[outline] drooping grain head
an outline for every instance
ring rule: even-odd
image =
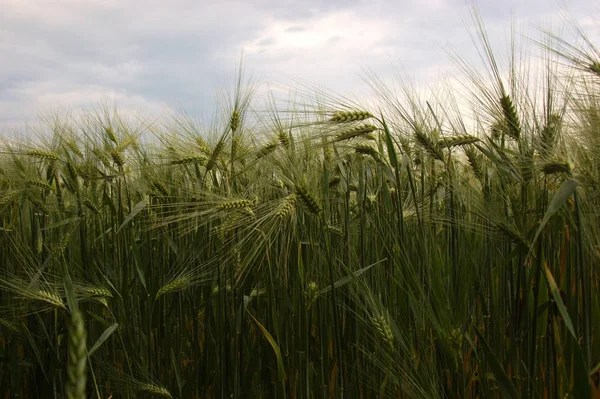
[[[358,121],[368,119],[373,117],[373,115],[366,111],[340,111],[335,113],[334,113],[333,117],[329,120],[332,122],[343,122]]]
[[[17,191],[13,191],[8,193],[1,198],[0,199],[0,208],[2,208],[6,205],[12,202],[16,197],[18,193]]]
[[[111,141],[116,145],[118,143],[117,138],[112,128],[112,127],[109,126],[104,128],[104,131],[106,135],[109,139]]]
[[[98,149],[92,149],[92,152],[102,164],[106,167],[110,167],[111,163],[110,159],[105,151]]]
[[[151,183],[151,188],[152,188],[162,195],[164,197],[168,197],[169,195],[169,193],[166,187],[162,183],[158,181],[155,181]]]
[[[257,154],[256,157],[258,159],[262,158],[270,154],[276,150],[278,146],[278,143],[268,143],[259,149]]]
[[[558,114],[554,113],[549,116],[546,126],[542,130],[540,137],[539,146],[540,146],[539,150],[542,157],[547,159],[551,157],[554,151],[557,139],[562,122],[562,117]]]
[[[58,155],[58,154],[55,153],[50,151],[42,150],[30,150],[25,153],[26,155],[44,160],[57,161],[60,159]]]
[[[24,172],[26,171],[26,167],[25,164],[21,158],[22,157],[18,157],[13,154],[12,159],[14,165],[20,172]]]
[[[75,140],[66,140],[65,143],[68,149],[70,149],[72,153],[78,156],[79,157],[83,157],[83,154],[80,149]]]
[[[188,286],[190,282],[190,277],[184,276],[175,279],[169,282],[159,289],[156,295],[156,299],[157,298],[168,293],[180,291]]]
[[[211,153],[211,151],[205,140],[201,137],[200,136],[196,136],[195,139],[196,144],[199,151],[202,153],[207,155]]]
[[[222,138],[217,144],[213,150],[206,164],[206,170],[209,171],[213,169],[216,165],[217,160],[218,160],[221,153],[224,149],[225,145],[225,142]]]
[[[1,326],[14,333],[19,333],[20,329],[19,325],[17,323],[7,319],[1,318],[0,319],[0,326]]]
[[[513,139],[518,141],[520,137],[521,132],[521,128],[520,121],[518,116],[517,111],[509,95],[504,95],[500,100],[501,107],[503,112],[507,127],[506,133]]]
[[[414,136],[418,144],[434,158],[443,161],[443,154],[439,146],[434,143],[432,139],[425,134],[421,128],[417,127],[414,131]]]
[[[168,398],[172,398],[172,396],[169,391],[165,388],[161,386],[155,384],[149,383],[145,384],[141,384],[138,389],[141,392],[151,395],[155,396]]]
[[[277,136],[280,143],[285,149],[289,148],[290,142],[289,135],[283,130],[279,130]]]
[[[394,348],[394,336],[392,332],[391,328],[388,322],[385,317],[381,316],[376,316],[371,318],[371,321],[376,332],[380,338],[384,342],[393,350]]]
[[[320,214],[322,210],[316,199],[312,193],[302,184],[296,184],[295,189],[297,195],[301,198],[308,210],[312,213],[316,215]]]
[[[86,198],[87,199],[82,200],[82,204],[91,211],[96,214],[100,214],[100,211],[98,207],[90,200]]]
[[[74,182],[76,182],[79,174],[75,166],[71,161],[67,161],[65,165],[68,175],[69,178]]]
[[[242,209],[248,207],[250,207],[254,205],[254,201],[245,199],[242,199],[238,200],[228,201],[218,205],[216,208],[218,211],[236,209]]]
[[[33,299],[50,305],[55,308],[62,309],[67,309],[63,301],[58,294],[50,291],[42,290],[37,290],[31,293],[31,298]]]
[[[481,155],[477,153],[477,152],[473,146],[470,145],[465,148],[465,153],[467,156],[468,161],[471,167],[476,178],[482,183],[484,182],[484,174],[483,163]]]
[[[35,208],[40,212],[45,215],[50,215],[50,211],[49,210],[44,203],[40,201],[34,197],[28,194],[27,198],[34,208]]]
[[[121,153],[115,150],[110,152],[110,156],[112,159],[115,165],[119,166],[117,167],[121,167],[125,164],[125,160]]]
[[[438,146],[441,148],[449,148],[457,146],[462,146],[475,143],[481,140],[477,137],[470,135],[459,135],[445,138],[439,141]]]
[[[506,121],[505,119],[500,119],[502,120],[495,121],[490,128],[490,131],[492,139],[496,141],[499,141],[502,136],[507,130]]]
[[[534,153],[534,149],[530,148],[524,152],[522,156],[519,160],[519,169],[523,182],[528,183],[533,178],[534,164],[534,159],[533,157]]]
[[[401,149],[403,154],[405,154],[411,157],[412,151],[409,140],[403,137],[402,136],[399,140]]]
[[[371,157],[376,158],[379,156],[379,152],[376,149],[369,145],[362,144],[358,144],[353,147],[356,153],[359,154],[373,156]]]
[[[347,140],[367,134],[377,130],[376,126],[369,124],[362,124],[364,125],[357,126],[348,130],[344,131],[337,136],[334,141],[342,141]]]
[[[82,290],[82,294],[85,296],[90,297],[97,297],[112,298],[113,296],[111,291],[104,287],[98,286],[89,286],[91,287],[86,287]]]
[[[54,191],[54,188],[46,182],[42,180],[38,179],[27,179],[25,183],[31,187],[41,188],[41,189],[50,191]]]

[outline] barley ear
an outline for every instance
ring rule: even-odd
[[[230,127],[232,132],[235,133],[238,129],[240,125],[240,114],[237,109],[232,112],[232,113],[230,121]]]
[[[347,122],[363,120],[368,119],[373,117],[373,115],[366,111],[359,110],[357,111],[340,111],[335,113],[330,120],[332,122]]]
[[[108,126],[104,128],[104,130],[105,132],[110,141],[111,141],[115,144],[117,144],[118,143],[117,138],[113,130],[110,126]]]
[[[86,367],[87,363],[86,332],[83,318],[80,310],[75,310],[71,315],[69,322],[68,331],[69,339],[67,372],[68,376],[67,386],[66,390],[68,399],[86,399],[86,386],[87,380]]]
[[[443,154],[439,146],[434,143],[423,131],[420,127],[416,127],[414,131],[414,135],[416,142],[428,152],[433,158],[443,161]]]
[[[301,199],[304,203],[308,210],[312,213],[316,215],[320,214],[322,210],[317,200],[312,193],[308,190],[306,186],[302,184],[297,184],[295,187],[296,193]]]
[[[484,170],[481,157],[471,145],[465,147],[465,152],[466,156],[476,178],[482,183],[484,182]]]
[[[41,159],[52,161],[58,161],[59,159],[59,155],[51,151],[41,150],[32,150],[26,152],[26,155],[36,158]]]
[[[377,333],[382,341],[386,343],[393,351],[394,347],[394,337],[390,325],[384,316],[376,316],[371,319],[374,328]]]
[[[160,397],[172,398],[172,396],[169,391],[165,388],[161,386],[151,383],[146,383],[148,384],[144,384],[140,385],[139,390],[141,392],[147,393],[147,394]]]
[[[445,138],[439,141],[438,146],[441,148],[449,148],[457,146],[464,146],[470,144],[477,143],[475,142],[481,141],[477,137],[470,135],[467,134],[463,135],[459,135],[451,137]]]
[[[542,157],[549,159],[553,153],[556,143],[559,130],[561,126],[562,121],[562,117],[558,114],[553,113],[550,116],[548,121],[546,125],[542,130],[540,137],[540,146],[539,150]]]
[[[519,140],[520,137],[521,127],[517,112],[515,107],[509,95],[506,95],[501,98],[500,102],[507,126],[507,134],[515,140]]]

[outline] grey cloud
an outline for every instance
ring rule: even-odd
[[[183,0],[168,3],[157,0],[134,0],[125,2],[114,0],[63,1],[38,0],[25,3],[20,0],[0,0],[0,82],[0,128],[36,119],[36,111],[50,110],[58,105],[78,107],[103,100],[94,96],[108,95],[128,105],[141,103],[152,108],[181,106],[192,113],[211,114],[216,90],[227,80],[232,82],[242,48],[246,47],[245,64],[249,71],[258,75],[276,78],[280,74],[295,76],[317,84],[328,83],[336,90],[353,90],[363,86],[360,76],[361,67],[366,66],[383,75],[390,74],[390,62],[400,64],[418,78],[448,64],[442,47],[452,45],[466,54],[473,51],[464,23],[470,24],[467,5],[463,0],[360,1],[283,0],[227,1],[214,6],[205,1]],[[509,4],[488,0],[481,0],[479,6],[491,36],[504,38],[510,29],[511,7],[516,9],[515,15],[524,20],[548,18],[560,9],[540,0]],[[572,6],[579,16],[586,7],[594,12],[592,0],[584,0]],[[327,25],[331,16],[340,29],[351,29],[353,39]]]

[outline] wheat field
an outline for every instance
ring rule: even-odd
[[[48,119],[45,133],[34,140],[5,138],[0,147],[0,398],[518,398],[598,398],[600,371],[600,296],[600,54],[589,40],[577,45],[548,34],[531,74],[526,60],[512,58],[504,69],[479,27],[486,70],[480,71],[457,59],[456,67],[464,73],[462,95],[448,88],[421,96],[408,82],[394,89],[372,75],[371,84],[376,100],[366,104],[307,87],[292,101],[255,106],[256,86],[240,72],[231,96],[224,100],[213,122],[205,125],[181,115],[159,121],[127,118],[110,108],[72,118]]]

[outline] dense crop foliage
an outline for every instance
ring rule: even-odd
[[[318,105],[297,104],[284,111],[252,112],[250,106],[255,87],[241,78],[212,126],[204,127],[183,116],[163,124],[127,121],[114,111],[52,122],[50,134],[35,142],[4,140],[0,162],[0,397],[125,398],[129,397],[396,398],[592,397],[598,391],[600,288],[600,76],[598,52],[584,52],[556,39],[555,48],[577,68],[562,69],[551,51],[535,79],[514,64],[504,73],[485,43],[489,77],[465,67],[464,87],[473,97],[474,121],[468,122],[451,91],[428,95],[426,102],[407,85],[393,91],[376,79],[371,80],[380,104],[365,106],[323,94]]]

